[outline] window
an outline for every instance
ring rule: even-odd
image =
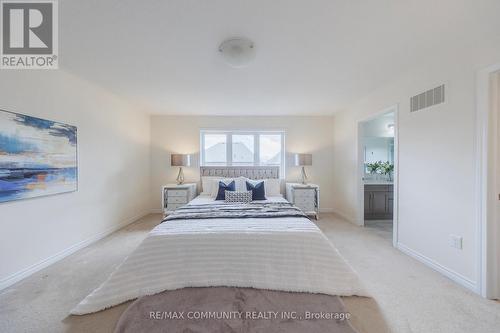
[[[281,165],[282,157],[282,134],[261,134],[259,137],[259,157],[260,165]]]
[[[280,169],[284,170],[284,132],[280,131],[259,131],[255,132],[239,131],[221,131],[203,130],[200,132],[201,142],[201,165],[206,166],[242,166],[277,165],[283,167]],[[279,173],[283,174],[283,170]]]
[[[232,134],[232,165],[253,165],[255,157],[254,150],[255,152],[254,142],[255,144],[255,138],[253,134]]]
[[[204,139],[203,152],[205,165],[213,165],[215,166],[226,165],[227,161],[227,156],[226,152],[227,148],[227,138],[225,134],[207,134],[202,138]]]

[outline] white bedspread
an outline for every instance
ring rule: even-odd
[[[345,296],[355,295],[368,296],[351,267],[347,264],[335,248],[314,223],[305,218],[280,218],[264,219],[231,219],[175,220],[166,222],[155,227],[140,245],[112,274],[103,284],[89,295],[70,312],[74,314],[85,314],[99,311],[138,297],[186,287],[232,286],[298,292],[320,293]],[[213,199],[200,197],[191,202],[198,204],[205,202],[213,203]],[[275,197],[272,201],[280,201],[285,199]]]

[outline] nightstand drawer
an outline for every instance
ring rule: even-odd
[[[186,195],[182,196],[183,197],[179,196],[175,197],[168,196],[167,201],[168,204],[185,204],[187,203],[187,199]]]
[[[295,197],[294,199],[294,203],[297,205],[309,205],[309,204],[314,206],[315,201],[313,197]]]
[[[186,197],[187,195],[187,191],[185,190],[168,190],[167,192],[167,196],[170,197]]]
[[[180,207],[184,206],[186,204],[179,204],[169,203],[167,206],[167,210],[169,211],[173,211],[179,208]]]
[[[315,196],[315,189],[295,189],[294,192],[294,197],[297,198],[314,198]]]
[[[296,204],[296,206],[304,212],[311,212],[315,211],[315,206],[312,204]]]
[[[190,202],[196,195],[196,183],[188,183],[186,184],[168,184],[162,187],[162,201],[164,214],[167,215],[179,208],[179,207],[184,206]]]

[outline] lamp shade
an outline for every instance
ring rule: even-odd
[[[295,154],[295,159],[294,157],[295,165],[296,166],[311,166],[312,164],[312,154]]]
[[[171,154],[171,166],[184,166],[189,167],[191,164],[191,156],[186,154]]]

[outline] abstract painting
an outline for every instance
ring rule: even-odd
[[[4,202],[74,191],[77,189],[77,127],[16,113],[0,110],[0,202]]]

